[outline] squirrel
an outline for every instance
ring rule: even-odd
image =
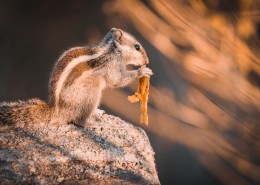
[[[97,45],[72,48],[62,54],[54,65],[49,82],[49,101],[47,102],[37,99],[31,99],[26,101],[8,102],[0,103],[0,129],[7,126],[22,127],[29,124],[50,123],[57,124],[72,123],[83,128],[87,121],[97,110],[102,94],[102,90],[107,87],[114,88],[123,87],[135,80],[145,76],[149,76],[153,74],[152,70],[146,67],[142,68],[140,66],[150,63],[149,62],[147,55],[141,44],[130,34],[120,29],[112,28]],[[140,67],[135,70],[128,70],[126,66],[131,65]]]

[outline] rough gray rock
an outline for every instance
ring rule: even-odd
[[[23,128],[9,129],[0,131],[0,184],[98,184],[160,184],[157,174],[154,159],[154,153],[147,136],[143,130],[128,123],[116,117],[106,114],[94,116],[95,119],[90,120],[85,128],[80,128],[70,124],[64,125],[52,125],[41,124]]]

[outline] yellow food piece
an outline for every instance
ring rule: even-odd
[[[140,107],[141,111],[140,122],[142,124],[148,125],[148,116],[147,107],[149,91],[150,81],[150,77],[141,77],[139,80],[139,86],[137,92],[135,92],[135,94],[131,96],[128,96],[128,100],[132,103],[136,103],[135,102],[141,101],[141,105]]]

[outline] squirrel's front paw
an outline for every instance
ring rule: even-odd
[[[144,76],[148,77],[152,75],[153,75],[153,74],[152,70],[146,67],[140,67],[142,68],[138,69],[138,77],[143,77]]]

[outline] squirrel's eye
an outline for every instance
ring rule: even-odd
[[[140,49],[140,45],[139,44],[135,44],[134,46],[137,51],[141,50]]]

